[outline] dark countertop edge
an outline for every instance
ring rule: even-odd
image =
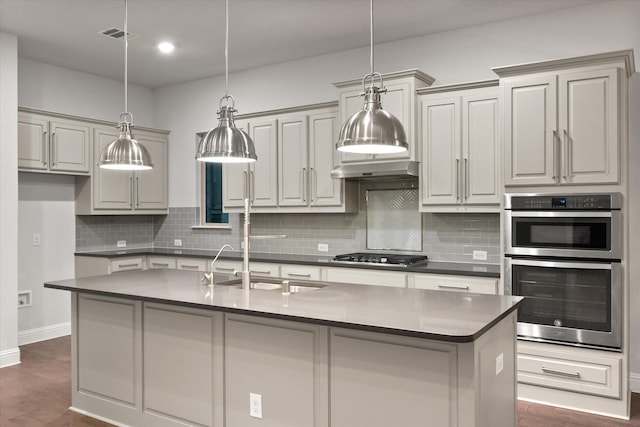
[[[315,324],[324,326],[335,327],[401,336],[445,342],[458,343],[466,343],[473,342],[519,307],[523,300],[514,304],[499,316],[472,335],[447,335],[431,333],[427,333],[411,330],[375,326],[356,323],[352,323],[290,315],[245,309],[201,304],[141,296],[135,296],[105,291],[91,290],[81,290],[71,287],[46,283],[43,287],[48,288],[73,292],[117,298],[171,305],[229,313],[248,315],[267,318]]]
[[[481,277],[500,278],[500,265],[488,264],[475,264],[428,260],[426,266],[418,264],[407,267],[394,267],[378,266],[371,264],[365,264],[361,265],[332,262],[333,256],[276,254],[255,253],[250,255],[251,261],[258,262],[264,262],[346,268],[360,268],[369,270],[390,271],[436,274],[471,276]],[[138,248],[140,249],[95,251],[85,252],[75,252],[74,256],[103,257],[114,258],[141,255],[172,256],[213,259],[217,251],[194,249],[186,249],[182,250],[165,248]],[[218,259],[241,261],[243,255],[239,252],[227,252],[223,251]],[[473,270],[474,266],[483,266],[496,271],[479,271]],[[327,261],[320,261],[324,257]],[[436,265],[429,268],[429,264]],[[459,268],[462,266],[470,268]]]

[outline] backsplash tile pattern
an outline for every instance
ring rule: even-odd
[[[165,216],[76,216],[76,250],[83,251],[115,249],[117,240],[127,240],[127,248],[145,247],[174,248],[174,239],[181,239],[184,248],[199,249],[217,249],[227,242],[240,251],[242,237],[242,215],[230,214],[231,229],[210,229],[192,228],[198,221],[199,209],[194,207],[169,208],[169,214]],[[311,255],[324,254],[317,251],[317,243],[326,243],[329,248],[328,255],[366,250],[366,212],[363,210],[357,213],[343,214],[252,214],[251,219],[252,234],[257,235],[287,234],[287,239],[253,240],[252,251],[264,253],[286,253]],[[472,255],[474,250],[487,250],[487,263],[499,264],[499,237],[500,221],[499,214],[439,214],[423,213],[423,251],[431,260],[457,262],[475,262]]]

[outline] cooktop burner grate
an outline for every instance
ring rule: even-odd
[[[368,263],[395,266],[406,266],[421,262],[427,259],[427,255],[413,255],[393,254],[371,253],[358,252],[354,253],[336,255],[333,260],[336,262],[353,263]]]

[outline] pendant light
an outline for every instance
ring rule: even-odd
[[[118,170],[147,170],[153,168],[150,156],[145,147],[137,142],[133,137],[131,131],[133,119],[133,114],[128,111],[128,39],[127,16],[127,0],[125,0],[124,35],[124,41],[125,45],[124,54],[124,112],[120,114],[118,126],[119,134],[118,138],[111,142],[102,150],[98,164],[100,168]]]
[[[205,162],[222,163],[245,163],[257,161],[254,144],[248,134],[235,126],[234,119],[234,114],[236,111],[234,98],[228,94],[228,41],[229,35],[228,0],[225,0],[225,7],[225,95],[220,99],[218,115],[219,121],[218,126],[207,133],[200,142],[196,156],[197,160]]]
[[[387,153],[395,153],[407,151],[409,147],[403,126],[397,118],[381,108],[380,94],[385,92],[382,75],[374,71],[373,36],[374,21],[373,16],[373,0],[370,0],[370,73],[362,78],[364,102],[363,110],[356,113],[349,118],[340,130],[339,137],[336,149],[343,152],[352,153],[380,154]],[[376,79],[379,79],[379,87],[375,85]],[[370,85],[367,89],[366,84],[370,78]]]

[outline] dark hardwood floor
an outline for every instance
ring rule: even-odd
[[[63,337],[20,347],[22,364],[0,369],[0,427],[8,427],[108,426],[110,425],[70,411],[70,337]],[[640,394],[634,394],[632,401],[632,419],[628,421],[586,414],[573,411],[525,402],[518,402],[518,427],[620,427],[631,426],[640,427]]]

